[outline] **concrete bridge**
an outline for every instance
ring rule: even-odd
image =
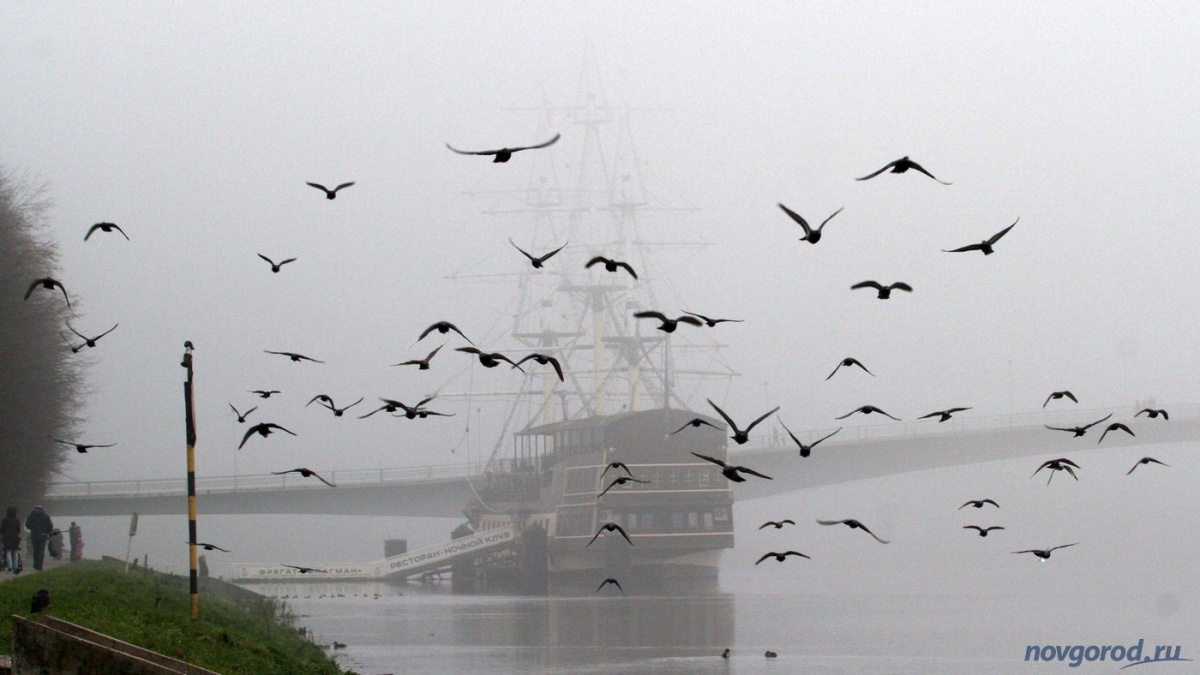
[[[1085,451],[1166,442],[1200,440],[1200,405],[1175,405],[1170,408],[1171,420],[1132,418],[1136,410],[1119,411],[1112,419],[1127,422],[1138,437],[1111,433],[1100,447],[1096,442],[1104,426],[1096,426],[1083,438],[1045,429],[1043,425],[1070,427],[1100,419],[1115,408],[1087,409],[1076,407],[1011,416],[975,417],[957,416],[944,424],[929,420],[847,426],[837,435],[817,447],[809,458],[801,458],[787,435],[760,437],[756,443],[731,447],[731,460],[773,476],[773,481],[749,481],[738,486],[734,494],[738,502],[813,487],[924,470],[1053,453],[1068,455]],[[201,477],[197,479],[198,509],[204,514],[302,514],[460,517],[482,475],[482,464],[447,465],[322,473],[339,487],[333,489],[296,476],[256,475]],[[50,512],[72,516],[126,515],[134,511],[146,515],[186,514],[186,484],[183,478],[127,481],[69,482],[53,484],[44,501]],[[796,433],[808,443],[832,431],[834,427]]]

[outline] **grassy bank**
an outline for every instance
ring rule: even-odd
[[[48,589],[52,602],[46,613],[144,648],[225,674],[269,675],[336,674],[340,670],[319,648],[303,639],[291,625],[291,617],[284,604],[274,599],[239,594],[237,601],[202,591],[200,598],[200,620],[191,621],[187,578],[144,571],[123,572],[120,565],[96,561],[84,561],[39,573],[26,573],[0,585],[0,653],[11,652],[11,614],[29,615],[31,597],[40,588]]]

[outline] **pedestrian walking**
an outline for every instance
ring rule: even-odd
[[[22,527],[21,522],[17,515],[16,505],[7,507],[5,518],[0,521],[0,547],[2,551],[4,568],[16,575],[21,572],[21,559],[20,552]]]
[[[25,519],[25,528],[29,530],[33,551],[33,564],[35,570],[42,570],[47,543],[54,528],[50,515],[40,505],[35,507]]]

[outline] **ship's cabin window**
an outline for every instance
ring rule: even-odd
[[[650,512],[646,512],[641,514],[641,526],[643,529],[650,530],[654,529],[654,514]]]
[[[698,487],[702,489],[709,487],[711,473],[708,468],[700,468],[698,471]]]
[[[597,517],[600,522],[614,522],[614,516],[613,512],[609,509],[598,510]]]
[[[729,512],[727,507],[718,507],[714,509],[713,516],[716,521],[729,521]]]
[[[714,522],[713,513],[707,512],[703,514],[704,525],[704,529],[708,530],[712,530],[714,526]]]
[[[688,527],[693,529],[697,528],[699,524],[698,513],[696,512],[690,512],[687,514],[688,520]]]
[[[625,526],[629,529],[638,529],[638,515],[635,513],[630,513],[626,515],[627,525]]]

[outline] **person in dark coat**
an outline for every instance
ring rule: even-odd
[[[0,547],[3,553],[3,561],[6,568],[15,574],[20,572],[20,551],[22,527],[21,522],[17,515],[17,506],[8,506],[4,519],[0,521]]]
[[[47,543],[54,528],[51,518],[47,512],[39,505],[34,508],[26,518],[25,526],[30,532],[33,549],[33,564],[35,570],[42,570]]]
[[[73,563],[82,559],[83,543],[80,526],[72,520],[69,531],[70,558]]]

